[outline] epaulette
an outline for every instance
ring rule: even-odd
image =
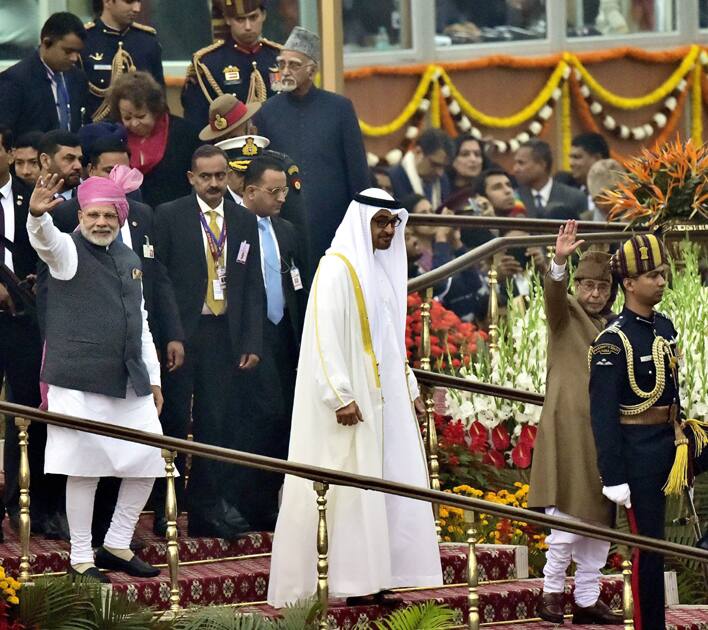
[[[261,38],[260,41],[264,46],[268,46],[274,49],[279,51],[283,49],[283,45],[273,41],[266,38]]]
[[[658,311],[655,311],[655,314],[664,319],[670,322],[671,322],[671,319],[669,317]]]
[[[148,25],[142,24],[137,22],[133,22],[132,27],[142,31],[147,32],[153,35],[156,35],[157,33],[156,29]]]
[[[198,50],[193,54],[193,58],[195,62],[199,61],[203,56],[215,50],[224,44],[224,39],[217,39],[211,44]]]
[[[617,317],[604,329],[598,334],[593,343],[597,341],[606,333],[617,333],[624,324],[628,321],[623,318]]]
[[[84,24],[84,28],[87,30],[89,30],[95,27],[96,25],[94,21],[89,21]]]

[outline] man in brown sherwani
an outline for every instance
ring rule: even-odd
[[[585,241],[576,239],[577,229],[575,221],[569,221],[559,229],[554,258],[544,283],[545,305],[548,333],[546,396],[534,452],[530,482],[529,507],[544,508],[547,514],[611,526],[613,514],[613,504],[603,496],[590,418],[588,387],[589,379],[588,348],[605,326],[613,295],[609,256],[603,252],[589,251],[580,259],[574,278],[574,296],[568,295],[567,260]],[[576,563],[573,623],[622,623],[622,616],[614,613],[599,599],[601,570],[606,562],[609,546],[607,542],[552,529],[546,541],[549,546],[545,565],[543,598],[538,614],[543,620],[563,624],[563,594],[567,569],[572,559]]]

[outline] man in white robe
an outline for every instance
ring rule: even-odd
[[[108,178],[91,177],[79,186],[79,230],[70,235],[60,232],[48,214],[62,199],[56,197],[62,182],[56,175],[46,180],[40,178],[30,200],[27,226],[30,242],[49,269],[45,353],[41,379],[48,384],[47,398],[49,411],[161,434],[158,415],[162,402],[159,365],[142,298],[140,258],[118,238],[129,212],[125,192],[138,188],[143,178],[139,171],[118,165]],[[70,429],[48,425],[44,472],[67,475],[66,509],[71,539],[70,574],[87,576],[105,583],[111,580],[97,569],[119,570],[138,577],[156,576],[160,570],[136,557],[129,547],[138,518],[148,499],[156,476],[164,476],[164,464],[157,448]],[[91,526],[96,488],[100,476],[122,477],[121,485],[110,528],[95,559],[91,545]]]
[[[297,378],[289,453],[289,460],[429,488],[425,454],[413,405],[419,395],[417,384],[406,364],[405,333],[407,268],[404,235],[407,212],[384,190],[370,188],[356,195],[317,270],[308,302]],[[329,537],[329,593],[335,597],[360,597],[403,586],[439,586],[443,582],[432,508],[430,503],[347,487],[332,486],[328,493],[327,517]],[[312,481],[286,475],[280,512],[273,542],[268,601],[277,607],[314,595],[317,587],[317,506]]]

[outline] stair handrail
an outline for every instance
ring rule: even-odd
[[[443,227],[477,228],[500,229],[504,231],[517,229],[529,232],[556,233],[561,226],[565,224],[565,220],[516,217],[479,216],[452,214],[409,214],[407,225],[430,225]],[[609,232],[624,231],[626,236],[627,231],[631,229],[630,224],[621,222],[580,221],[576,222],[579,232]],[[631,230],[631,235],[639,232],[635,230]]]
[[[422,274],[408,281],[408,293],[420,291],[433,286],[453,275],[464,270],[497,253],[510,247],[536,246],[551,245],[556,244],[557,234],[545,234],[547,235],[523,236],[504,236],[496,237],[481,245],[428,272]],[[582,233],[582,239],[588,243],[605,243],[625,240],[628,236],[627,232],[613,231],[615,232],[600,232]]]
[[[151,433],[130,428],[46,411],[0,400],[0,413],[28,420],[143,444],[159,448],[278,473],[290,474],[326,484],[340,485],[381,492],[456,507],[468,511],[481,512],[547,527],[676,557],[708,563],[708,551],[698,548],[620,531],[587,522],[565,519],[530,510],[487,501],[473,497],[463,497],[458,495],[346,472],[234,450],[198,442]]]

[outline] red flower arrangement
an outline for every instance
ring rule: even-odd
[[[453,312],[445,308],[438,301],[433,300],[431,304],[431,365],[438,371],[450,371],[454,372],[462,366],[470,363],[472,355],[477,352],[477,345],[480,340],[484,341],[488,338],[486,333],[477,329],[474,324],[464,322]],[[413,367],[420,367],[420,349],[422,329],[421,308],[422,300],[419,294],[415,293],[408,296],[408,312],[406,322],[406,340],[407,358]]]

